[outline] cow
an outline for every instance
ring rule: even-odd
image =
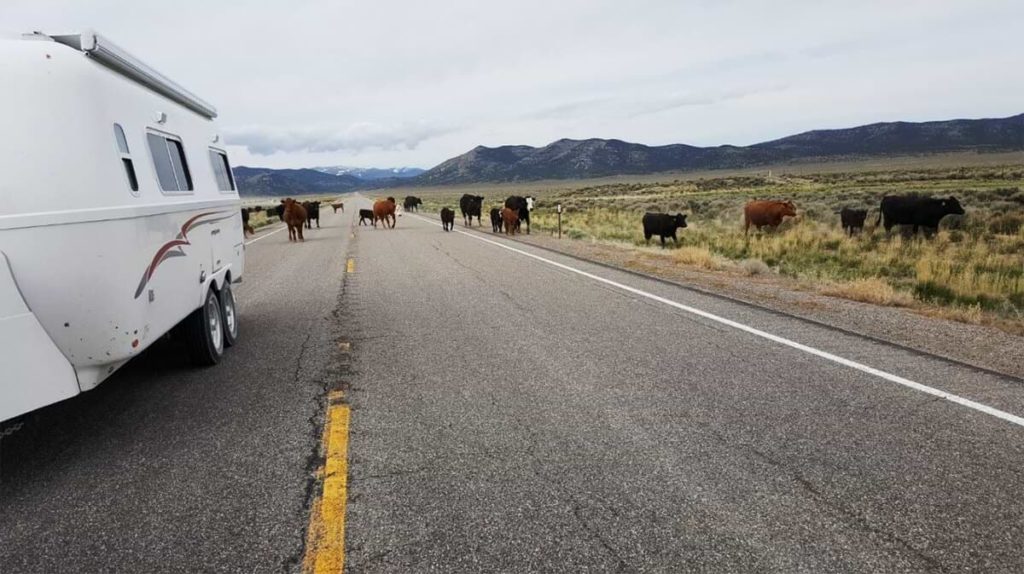
[[[364,225],[367,220],[372,224],[374,219],[373,209],[359,209],[359,225]]]
[[[502,225],[503,225],[501,213],[501,209],[497,208],[492,208],[490,211],[490,218],[492,225],[492,233],[498,233],[502,232]]]
[[[334,213],[337,213],[339,209],[344,213],[344,203],[342,202],[335,202],[331,204]]]
[[[283,210],[282,217],[288,227],[289,237],[289,241],[297,241],[304,242],[303,231],[303,226],[306,220],[306,211],[303,205],[291,198],[287,198],[282,201]]]
[[[413,196],[408,196],[404,198],[403,205],[404,210],[409,211],[418,211],[418,207],[423,204],[420,198]]]
[[[842,228],[847,231],[851,238],[855,231],[863,231],[865,221],[868,213],[866,209],[855,209],[848,207],[843,207],[840,212],[841,224]]]
[[[796,217],[796,208],[792,201],[752,200],[744,206],[745,236],[748,232],[751,225],[755,226],[759,232],[765,226],[777,228],[786,216]]]
[[[442,224],[444,231],[451,231],[454,226],[455,214],[454,210],[445,207],[441,209],[440,214]]]
[[[285,201],[281,200],[279,204],[271,208],[267,209],[268,214],[272,213],[272,214],[276,215],[281,222],[284,222],[284,217]]]
[[[309,201],[305,202],[302,202],[302,206],[306,209],[307,213],[306,226],[307,229],[312,229],[312,221],[316,219],[316,224],[317,228],[320,228],[319,215],[320,205],[319,201]]]
[[[674,244],[678,244],[678,239],[676,235],[677,229],[687,227],[686,219],[687,215],[679,213],[675,215],[658,213],[648,213],[643,216],[642,221],[644,232],[645,241],[648,243],[652,236],[656,235],[660,237],[662,247],[664,247],[666,237],[672,237]]]
[[[255,235],[255,231],[253,227],[249,224],[249,219],[251,208],[241,208],[241,214],[243,229],[243,238],[248,234]]]
[[[519,212],[515,209],[506,207],[501,210],[501,215],[506,235],[514,235],[518,230]]]
[[[460,199],[460,210],[464,219],[464,224],[470,227],[474,216],[478,219],[478,225],[482,225],[481,219],[481,210],[484,196],[476,196],[468,194],[464,194]]]
[[[396,206],[394,197],[389,197],[385,200],[379,200],[374,203],[373,208],[373,224],[375,228],[378,220],[382,223],[382,228],[388,228],[388,223],[390,219],[390,228],[394,229],[396,222],[396,214],[395,216]]]
[[[952,196],[944,199],[924,197],[916,195],[907,195],[903,196],[884,196],[881,201],[879,215],[876,226],[883,222],[887,233],[896,225],[911,225],[913,234],[917,233],[919,228],[924,228],[926,235],[937,232],[939,222],[947,215],[964,215],[965,211],[957,199]]]
[[[510,196],[505,201],[504,206],[517,211],[519,223],[516,225],[520,225],[525,221],[528,235],[530,232],[530,212],[533,208],[534,200],[533,196]],[[520,229],[517,226],[517,231]]]

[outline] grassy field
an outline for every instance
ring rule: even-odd
[[[486,196],[485,210],[499,205],[506,195],[530,193],[538,198],[538,207],[531,217],[534,231],[550,233],[556,228],[555,204],[563,204],[563,235],[572,239],[611,242],[652,250],[643,241],[641,219],[643,212],[687,212],[689,227],[680,232],[680,243],[665,252],[670,262],[712,270],[726,269],[750,274],[775,273],[817,285],[821,290],[834,295],[888,305],[926,305],[944,309],[949,317],[975,322],[987,316],[1024,326],[1024,165],[1020,163],[950,166],[948,161],[893,167],[879,164],[795,170],[705,174],[695,177],[583,183],[556,182],[427,190],[396,190],[384,194],[399,197],[412,193],[425,199],[424,211],[436,212],[443,204],[457,208],[459,195],[469,192]],[[874,228],[882,195],[908,193],[959,198],[967,215],[945,217],[935,238],[908,237]],[[777,231],[744,235],[741,224],[743,203],[751,199],[792,199],[798,207],[798,217],[787,221]],[[852,238],[846,237],[839,226],[838,212],[843,205],[870,209],[866,231]]]

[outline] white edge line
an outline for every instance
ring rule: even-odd
[[[276,233],[277,233],[287,228],[287,226],[282,226],[282,227],[258,237],[244,243],[245,245],[249,245]]]
[[[475,234],[455,229],[456,232],[467,236],[537,260],[559,268],[675,308],[733,328],[807,353],[921,392],[961,405],[1017,425],[1024,427],[1024,418],[971,400],[966,398],[931,387],[843,357],[802,344],[708,312],[673,301],[645,291],[610,280]],[[410,213],[414,217],[432,223],[437,222]]]

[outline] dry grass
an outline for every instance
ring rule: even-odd
[[[822,294],[840,297],[852,300],[887,306],[908,306],[913,304],[913,297],[909,294],[895,289],[889,283],[877,278],[864,278],[842,283],[832,283],[824,285],[820,290]]]

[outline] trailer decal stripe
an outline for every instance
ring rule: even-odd
[[[190,218],[182,224],[180,231],[174,239],[167,242],[158,249],[143,274],[133,298],[138,299],[162,262],[173,257],[187,256],[181,246],[192,245],[187,235],[189,231],[201,225],[224,220],[235,216],[235,212],[216,211],[201,213]],[[210,216],[220,216],[207,219]],[[175,247],[178,251],[172,251]]]

